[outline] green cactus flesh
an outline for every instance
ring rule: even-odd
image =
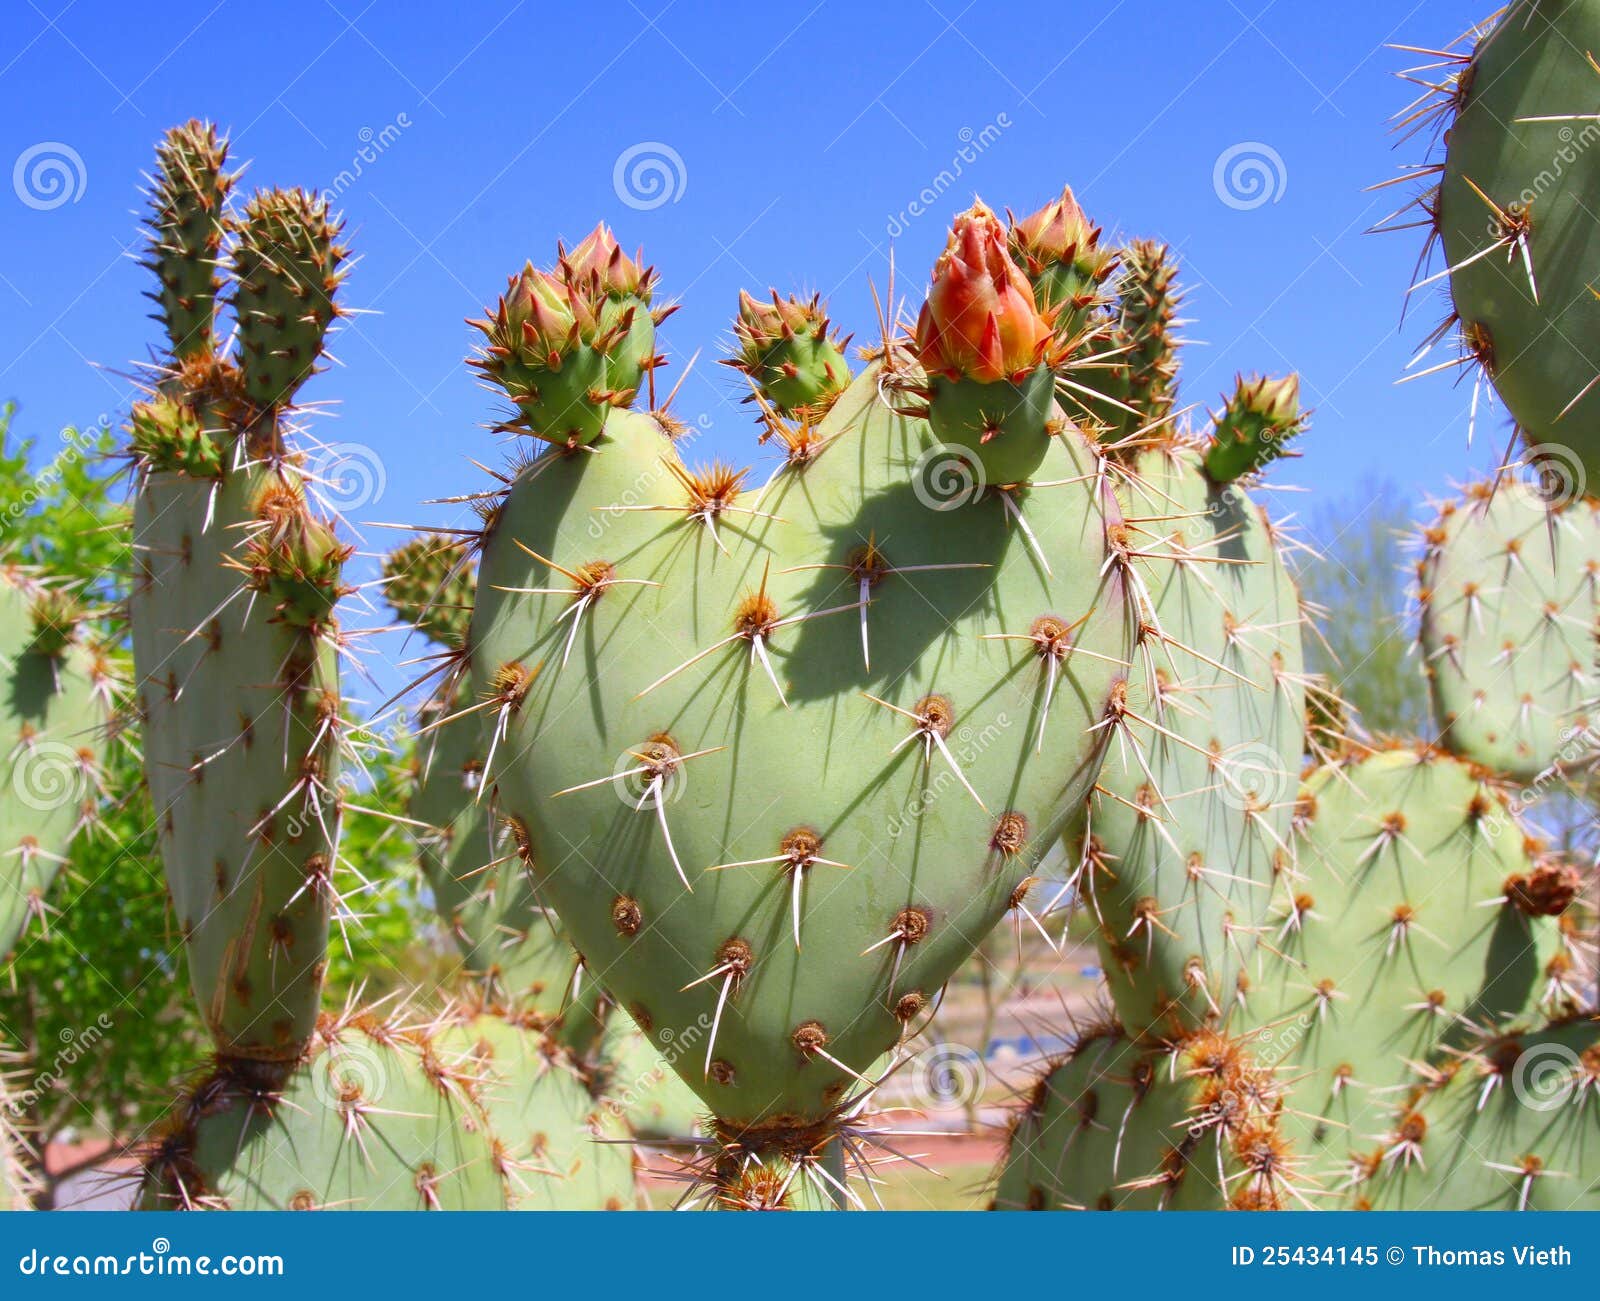
[[[158,148],[158,167],[150,190],[149,244],[144,265],[158,277],[159,289],[152,292],[174,356],[180,361],[196,355],[209,355],[215,347],[216,300],[222,284],[219,269],[227,223],[226,203],[235,178],[226,171],[228,144],[210,124],[193,121],[168,131]]]
[[[1081,1036],[1065,1058],[1046,1069],[1012,1123],[995,1190],[994,1210],[1278,1209],[1307,1203],[1295,1187],[1293,1166],[1277,1127],[1282,1090],[1270,1071],[1259,1067],[1240,1044],[1206,1030],[1177,1045],[1141,1044],[1115,1026],[1103,1026]]]
[[[1518,482],[1475,484],[1461,501],[1448,504],[1424,535],[1425,551],[1419,571],[1420,638],[1427,674],[1446,742],[1454,751],[1525,782],[1536,778],[1547,766],[1576,757],[1574,738],[1588,726],[1587,712],[1595,696],[1597,579],[1600,575],[1600,505],[1587,501],[1548,505],[1535,489]]]
[[[1566,906],[1551,865],[1536,862],[1502,795],[1482,770],[1439,751],[1395,747],[1325,766],[1308,777],[1301,799],[1296,871],[1280,878],[1273,917],[1261,940],[1249,985],[1239,991],[1254,1035],[1252,1049],[1294,1081],[1292,1110],[1284,1125],[1315,1178],[1337,1182],[1351,1154],[1377,1134],[1409,1067],[1460,1037],[1468,1026],[1522,1013],[1542,997],[1549,965],[1561,959],[1558,929],[1546,915]]]
[[[1592,288],[1600,276],[1600,227],[1591,198],[1600,184],[1600,152],[1591,147],[1600,128],[1593,117],[1597,78],[1591,57],[1600,51],[1600,5],[1591,0],[1516,0],[1477,47],[1453,84],[1444,169],[1432,205],[1450,273],[1450,288],[1465,350],[1484,364],[1510,413],[1529,442],[1570,448],[1592,491],[1600,482],[1600,302]]]
[[[554,1041],[514,1019],[483,1014],[440,1034],[440,1051],[456,1057],[476,1081],[477,1093],[488,1119],[497,1161],[507,1182],[509,1207],[520,1210],[615,1210],[632,1208],[636,1201],[633,1151],[624,1126],[604,1103],[592,1096],[579,1070]]]
[[[338,241],[342,224],[328,213],[326,201],[301,190],[271,190],[253,196],[246,207],[233,256],[235,287],[233,302],[238,331],[239,355],[246,394],[260,408],[287,405],[323,356],[326,334],[340,311],[335,300],[347,251]]]
[[[1146,622],[1161,632],[1140,649],[1129,685],[1129,733],[1108,753],[1087,823],[1080,887],[1100,924],[1100,946],[1114,1000],[1125,1025],[1187,1030],[1224,1012],[1267,910],[1276,870],[1287,856],[1302,747],[1304,698],[1299,599],[1264,511],[1236,486],[1218,486],[1204,474],[1197,449],[1175,443],[1140,454],[1124,494],[1128,516],[1153,542],[1142,548],[1158,558],[1139,565],[1154,610]]]
[[[1410,1095],[1395,1098],[1388,1124],[1373,1147],[1352,1160],[1349,1179],[1357,1205],[1383,1209],[1448,1210],[1598,1210],[1600,1200],[1600,1018],[1575,1017],[1526,1031],[1500,1033],[1472,1043],[1447,1061],[1422,1070]]]
[[[705,1106],[674,1071],[646,1033],[624,1012],[616,1011],[607,1019],[600,1057],[604,1091],[608,1104],[620,1114],[631,1133],[642,1139],[666,1140],[690,1137],[702,1130]]]
[[[582,1060],[590,1061],[598,1047],[603,1018],[603,995],[596,981],[582,978],[580,961],[553,914],[535,899],[523,860],[525,851],[503,819],[497,824],[481,791],[485,746],[481,727],[468,714],[472,693],[462,688],[451,701],[429,700],[421,711],[429,726],[415,739],[409,759],[408,815],[419,825],[414,830],[422,870],[440,918],[456,942],[475,989],[472,1000],[532,1017]],[[464,543],[435,534],[416,538],[396,549],[385,560],[385,596],[401,619],[447,650],[459,651],[465,644],[475,596],[475,583]]]
[[[465,968],[485,1001],[534,1017],[579,1057],[588,1059],[600,1044],[603,994],[597,981],[585,976],[578,956],[553,913],[540,906],[530,882],[522,848],[504,822],[496,828],[486,800],[478,800],[486,742],[474,718],[458,718],[419,738],[414,763],[418,770],[407,812],[426,827],[416,830],[420,861],[439,916],[459,947]],[[457,701],[457,711],[470,701],[465,691]]]
[[[1132,640],[1121,567],[1106,538],[1115,509],[1099,486],[1090,449],[1071,431],[1050,440],[1038,487],[938,510],[926,506],[927,425],[891,411],[871,370],[834,406],[820,428],[825,451],[782,470],[761,496],[737,494],[738,476],[689,473],[654,419],[639,413],[614,414],[594,452],[548,454],[519,474],[486,540],[470,649],[501,807],[526,830],[535,877],[597,976],[642,1026],[692,1045],[673,1064],[729,1129],[752,1135],[826,1124],[860,1071],[885,1051],[1001,915],[1094,780],[1106,731],[1103,715]]]
[[[178,1104],[174,1127],[145,1154],[141,1204],[144,1209],[329,1210],[505,1209],[508,1188],[485,1118],[474,1099],[477,1084],[472,1068],[422,1031],[404,1031],[367,1016],[323,1020],[304,1060],[297,1065],[229,1060],[198,1082]]]
[[[804,412],[819,416],[850,383],[851,374],[845,351],[848,342],[831,333],[825,306],[816,295],[808,301],[796,298],[781,299],[774,289],[770,306],[742,292],[734,330],[739,352],[729,363],[746,374],[752,387],[779,416],[791,417]]]
[[[8,954],[31,922],[48,930],[46,895],[66,860],[73,837],[94,815],[100,796],[101,768],[112,705],[110,673],[104,657],[84,636],[76,602],[67,594],[14,567],[0,569],[0,666],[5,675],[0,703],[0,907],[0,958]]]
[[[1299,407],[1299,377],[1292,375],[1279,379],[1238,377],[1234,393],[1214,420],[1213,436],[1205,454],[1205,472],[1217,483],[1234,482],[1257,474],[1268,464],[1291,453],[1286,445],[1304,428],[1304,420]]]
[[[234,466],[236,413],[212,391],[180,391],[162,400],[185,403],[226,452],[221,478],[192,477],[156,461],[142,463],[133,507],[138,571],[130,599],[138,706],[144,725],[146,775],[155,806],[168,885],[202,1016],[223,1053],[285,1061],[296,1059],[317,1015],[333,892],[332,877],[340,807],[336,792],[340,729],[333,609],[339,564],[346,552],[310,514],[290,461]],[[218,368],[209,383],[231,386],[227,370]]]
[[[1139,240],[1124,249],[1117,279],[1117,301],[1111,313],[1108,338],[1094,349],[1106,363],[1078,369],[1073,377],[1100,396],[1083,398],[1084,408],[1103,442],[1117,442],[1141,431],[1158,430],[1173,412],[1177,383],[1175,316],[1182,296],[1175,281],[1176,263],[1168,247],[1157,242]]]

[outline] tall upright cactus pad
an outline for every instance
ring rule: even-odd
[[[536,900],[525,865],[526,849],[505,820],[496,820],[482,788],[486,745],[480,725],[470,715],[471,691],[446,682],[447,697],[431,699],[422,708],[426,729],[414,741],[406,761],[410,777],[409,816],[414,820],[419,862],[441,920],[455,941],[475,989],[473,999],[531,1016],[586,1061],[600,1045],[602,991],[595,980],[583,978],[578,957],[553,915]],[[384,564],[385,595],[399,617],[437,644],[446,660],[464,649],[474,603],[475,580],[465,542],[439,535],[424,535],[391,551]]]
[[[997,1181],[993,1210],[1285,1209],[1311,1206],[1280,1128],[1284,1087],[1271,1069],[1254,1060],[1245,1044],[1208,1029],[1175,1044],[1141,1043],[1113,1024],[1086,1032],[1063,1059],[1046,1070],[1013,1120]]]
[[[83,610],[69,592],[48,586],[19,568],[0,565],[0,783],[0,958],[9,953],[31,921],[48,930],[46,894],[66,860],[73,837],[93,818],[101,796],[101,767],[113,705],[113,680],[107,659],[86,633]]]
[[[1150,541],[1145,548],[1155,559],[1139,563],[1151,607],[1130,685],[1131,734],[1107,756],[1085,827],[1080,885],[1100,925],[1099,944],[1114,1000],[1124,1024],[1179,1033],[1223,1017],[1268,911],[1273,880],[1286,863],[1303,745],[1305,694],[1298,591],[1279,554],[1280,540],[1264,511],[1235,484],[1214,481],[1204,470],[1205,446],[1172,441],[1136,456],[1124,495],[1130,520]]]
[[[129,457],[135,471],[134,528],[138,567],[129,601],[146,774],[157,816],[169,890],[202,1014],[222,1056],[288,1063],[298,1060],[315,1026],[325,961],[341,807],[337,784],[342,731],[337,669],[340,569],[351,551],[310,504],[295,455],[285,444],[286,403],[319,357],[339,277],[338,228],[319,203],[298,192],[266,192],[252,198],[239,231],[227,288],[240,340],[239,364],[210,353],[175,357],[149,398],[131,412]],[[166,151],[159,184],[169,192],[204,183]]]
[[[1271,928],[1264,932],[1243,1002],[1248,1023],[1258,1028],[1255,1048],[1293,1080],[1293,1112],[1285,1124],[1314,1173],[1335,1187],[1352,1154],[1378,1132],[1412,1064],[1462,1037],[1473,1025],[1489,1025],[1532,1009],[1545,991],[1547,964],[1560,953],[1560,936],[1548,914],[1570,902],[1571,893],[1551,888],[1562,869],[1537,860],[1487,771],[1438,750],[1399,747],[1355,756],[1312,773],[1300,799],[1297,868],[1280,879]]]
[[[1478,1038],[1445,1060],[1419,1069],[1410,1094],[1396,1094],[1390,1119],[1373,1144],[1352,1161],[1350,1177],[1355,1205],[1380,1209],[1451,1210],[1600,1210],[1600,1019],[1578,1016],[1524,1030],[1510,1030]]]
[[[489,1127],[477,1101],[478,1081],[472,1067],[425,1030],[408,1029],[365,1016],[323,1018],[300,1064],[224,1061],[195,1084],[178,1106],[171,1130],[152,1143],[144,1158],[141,1204],[145,1209],[322,1210],[505,1209],[506,1186]]]
[[[1528,442],[1570,447],[1592,491],[1600,486],[1600,395],[1600,225],[1591,199],[1600,183],[1600,124],[1594,116],[1600,80],[1594,61],[1600,54],[1600,4],[1593,0],[1515,0],[1469,54],[1464,54],[1442,92],[1447,145],[1437,191],[1425,200],[1441,237],[1463,353],[1482,364]]]
[[[158,146],[158,167],[150,187],[149,241],[144,265],[156,275],[160,286],[148,294],[155,302],[173,355],[178,361],[211,355],[216,347],[217,299],[222,285],[221,266],[228,218],[227,203],[235,178],[226,171],[228,144],[209,123],[193,120],[168,131]]]
[[[1572,738],[1587,727],[1596,695],[1597,615],[1600,611],[1600,505],[1588,500],[1548,503],[1536,490],[1519,482],[1474,484],[1460,501],[1447,503],[1423,535],[1424,551],[1418,571],[1419,635],[1426,673],[1446,744],[1455,751],[1525,782],[1536,778],[1547,766],[1578,757]]]
[[[690,469],[654,418],[617,411],[590,452],[555,450],[519,473],[485,538],[470,653],[501,806],[527,831],[535,877],[588,961],[641,1026],[696,1042],[674,1065],[709,1105],[727,1142],[752,1154],[814,1152],[860,1072],[896,1042],[963,958],[1009,907],[1095,777],[1131,644],[1125,541],[1091,446],[1058,424],[1008,428],[1009,454],[1035,458],[1040,479],[939,502],[927,473],[942,449],[923,420],[892,410],[879,390],[924,383],[901,349],[891,346],[886,363],[859,378],[820,425],[821,451],[784,467],[760,497],[739,491],[739,476]]]
[[[518,1210],[623,1210],[636,1205],[634,1158],[627,1131],[603,1100],[592,1096],[582,1073],[553,1040],[518,1019],[488,1014],[474,1017],[443,1032],[440,1047],[455,1054],[473,1078],[491,1130],[496,1160],[506,1180],[509,1207]]]

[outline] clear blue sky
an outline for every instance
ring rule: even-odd
[[[1469,390],[1443,378],[1394,386],[1441,300],[1430,297],[1397,329],[1419,236],[1362,234],[1400,198],[1363,189],[1420,155],[1418,141],[1396,147],[1385,120],[1411,97],[1393,73],[1415,59],[1384,46],[1448,42],[1490,7],[1484,0],[1353,0],[1336,8],[1279,0],[844,3],[585,3],[176,0],[140,10],[112,0],[9,0],[0,55],[0,165],[36,169],[64,144],[70,194],[0,189],[0,395],[21,402],[20,432],[45,435],[127,409],[126,369],[155,342],[136,249],[139,176],[163,127],[193,115],[227,126],[251,181],[337,189],[360,257],[346,301],[364,310],[335,341],[341,366],[307,386],[306,398],[338,401],[322,437],[371,446],[383,461],[383,495],[355,518],[446,521],[451,512],[419,503],[481,482],[466,458],[494,459],[496,441],[480,427],[494,405],[461,364],[473,335],[464,325],[527,257],[541,262],[603,218],[659,268],[664,292],[685,304],[664,330],[668,383],[697,348],[704,351],[677,410],[708,427],[701,452],[764,465],[732,374],[720,366],[738,288],[822,289],[844,327],[871,331],[870,276],[882,285],[891,241],[913,311],[951,215],[978,194],[992,205],[1030,211],[1068,181],[1107,232],[1163,237],[1178,248],[1191,290],[1183,401],[1213,404],[1237,370],[1299,370],[1316,417],[1303,459],[1280,476],[1334,498],[1378,472],[1419,498],[1492,463],[1504,422],[1480,420],[1475,448],[1465,447]],[[670,200],[619,199],[617,161],[640,144],[672,171]],[[1262,157],[1270,200],[1218,197],[1217,161],[1231,150],[1242,165]],[[918,218],[908,211],[967,143],[960,178]]]

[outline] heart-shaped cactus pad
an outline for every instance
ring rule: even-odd
[[[963,960],[1032,885],[1041,858],[1081,807],[1119,722],[1136,622],[1127,585],[1129,542],[1100,453],[1059,415],[1031,433],[1006,432],[1010,453],[1027,436],[1039,441],[1028,483],[985,483],[983,452],[939,442],[906,397],[925,377],[895,348],[841,395],[818,425],[782,430],[789,456],[758,491],[725,466],[690,468],[669,419],[615,409],[594,442],[553,448],[522,466],[486,529],[469,656],[493,750],[488,773],[540,894],[562,917],[590,972],[649,1030],[728,1132],[752,1134],[827,1124],[877,1058],[900,1041]]]

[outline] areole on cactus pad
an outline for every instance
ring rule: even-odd
[[[1131,650],[1134,622],[1124,583],[1127,543],[1096,449],[1053,413],[1007,425],[1007,453],[1038,467],[1029,483],[1009,477],[941,501],[941,460],[972,466],[970,447],[943,447],[925,421],[896,409],[926,382],[899,340],[892,339],[760,493],[740,491],[740,474],[686,467],[664,424],[645,411],[612,410],[596,439],[531,428],[558,446],[522,468],[486,530],[470,652],[498,802],[526,839],[532,870],[595,974],[642,1025],[676,1045],[675,1067],[713,1110],[723,1142],[752,1154],[813,1164],[866,1082],[862,1072],[909,1032],[957,965],[1028,888],[1035,868],[1093,782]],[[994,316],[954,310],[941,328],[951,352],[970,335],[978,359]],[[980,263],[1004,277],[1005,232],[980,208]],[[1030,369],[1049,340],[1021,324]],[[960,303],[962,271],[934,292]]]

